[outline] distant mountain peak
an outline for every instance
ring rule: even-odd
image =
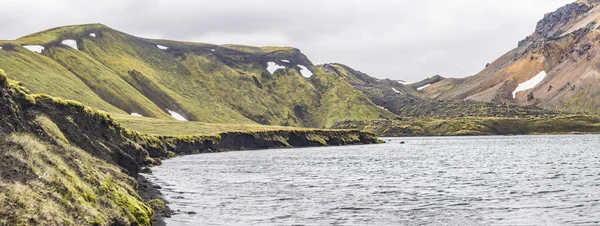
[[[445,100],[472,100],[488,102],[513,103],[524,105],[531,105],[553,110],[561,110],[571,112],[600,113],[600,88],[598,84],[600,80],[600,34],[600,0],[581,0],[562,7],[553,12],[546,14],[537,24],[535,31],[525,39],[519,43],[518,47],[510,51],[493,62],[476,75],[459,79],[446,79],[424,90],[429,97]],[[523,90],[516,89],[543,72],[547,75],[533,86]]]

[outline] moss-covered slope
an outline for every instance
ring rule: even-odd
[[[146,161],[153,162],[146,151],[130,139],[120,135],[106,116],[77,104],[44,97],[37,97],[26,94],[24,90],[16,84],[7,80],[5,75],[0,70],[0,114],[2,118],[0,122],[0,181],[0,225],[106,225],[111,224],[134,225],[149,225],[153,212],[136,193],[136,181],[130,176],[137,174],[138,166]]]
[[[21,82],[34,93],[40,93],[78,101],[108,112],[124,114],[137,113],[147,117],[170,119],[167,109],[177,112],[189,120],[214,123],[233,123],[317,127],[327,127],[338,121],[349,119],[363,120],[394,117],[391,113],[378,108],[362,93],[336,74],[315,65],[297,49],[286,47],[253,47],[233,45],[218,46],[207,44],[145,39],[132,36],[98,24],[90,24],[56,28],[26,36],[16,40],[0,42],[0,68],[4,68],[11,78]],[[21,47],[27,45],[41,45],[45,48],[40,55]],[[76,40],[78,50],[60,43],[68,39]],[[282,68],[271,74],[267,69],[270,64],[279,64]],[[308,78],[302,76],[300,72],[304,66],[314,74]]]

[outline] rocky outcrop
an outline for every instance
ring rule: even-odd
[[[425,93],[428,97],[440,100],[470,100],[486,102],[525,105],[560,111],[590,113],[595,114],[600,113],[600,71],[599,67],[600,57],[598,50],[600,50],[600,2],[596,0],[582,0],[567,5],[554,12],[545,15],[532,34],[519,43],[518,47],[510,51],[493,62],[476,75],[458,79],[446,79],[426,89]],[[518,92],[513,97],[512,92],[521,84],[540,74],[544,72],[548,75],[540,82],[526,90]]]

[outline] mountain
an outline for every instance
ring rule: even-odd
[[[520,42],[516,48],[508,52],[487,66],[479,73],[470,77],[445,79],[424,89],[426,96],[439,100],[467,100],[535,106],[547,109],[571,112],[578,112],[595,114],[600,113],[600,58],[599,51],[600,29],[600,1],[594,0],[580,0],[563,7],[554,12],[546,14],[542,20],[538,22],[536,29],[530,36]]]
[[[367,96],[376,105],[397,115],[397,118],[409,117],[424,118],[428,117],[441,118],[450,118],[472,116],[519,117],[532,116],[539,116],[553,114],[555,112],[532,106],[520,106],[513,104],[505,104],[458,100],[436,100],[428,98],[423,92],[425,88],[436,84],[445,78],[437,75],[412,84],[405,84],[401,82],[388,79],[376,79],[366,74],[341,64],[325,64],[323,67],[327,70],[333,72],[343,78]]]
[[[162,119],[172,119],[170,115],[193,121],[216,123],[277,125],[311,127],[327,127],[340,120],[353,119],[362,120],[395,117],[393,114],[378,107],[364,94],[356,89],[344,79],[333,73],[323,66],[315,65],[297,49],[288,47],[254,47],[235,45],[219,45],[147,39],[132,36],[100,24],[89,24],[55,28],[33,34],[14,40],[0,41],[0,66],[10,78],[18,81],[32,92],[78,101],[97,109],[115,114],[134,115]]]
[[[399,117],[516,116],[545,114],[549,112],[535,107],[522,107],[511,104],[497,104],[458,100],[440,101],[429,98],[422,90],[448,80],[438,75],[413,84],[387,79],[378,79],[339,63],[315,65],[297,49],[289,47],[255,47],[236,45],[216,45],[141,38],[129,35],[100,24],[88,24],[60,27],[36,33],[14,40],[0,41],[0,68],[4,69],[10,78],[18,81],[32,92],[78,101],[92,107],[109,113],[119,120],[129,125],[148,124],[150,119],[175,121],[173,117],[204,123],[309,127],[326,128],[347,120],[368,120],[391,119]]]

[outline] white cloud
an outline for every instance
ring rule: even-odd
[[[287,0],[284,7],[272,8],[283,3],[279,0],[233,0],[211,1],[171,0],[91,1],[59,0],[55,1],[33,0],[6,0],[2,3],[11,7],[0,7],[0,39],[13,39],[27,34],[62,25],[99,22],[130,34],[149,37],[222,44],[229,43],[266,46],[271,45],[292,46],[300,49],[315,63],[340,62],[379,78],[389,78],[415,81],[438,74],[448,77],[467,76],[477,73],[485,65],[516,46],[517,42],[533,32],[536,24],[546,13],[575,0],[428,0],[418,1],[398,0],[378,1],[356,0]]]

